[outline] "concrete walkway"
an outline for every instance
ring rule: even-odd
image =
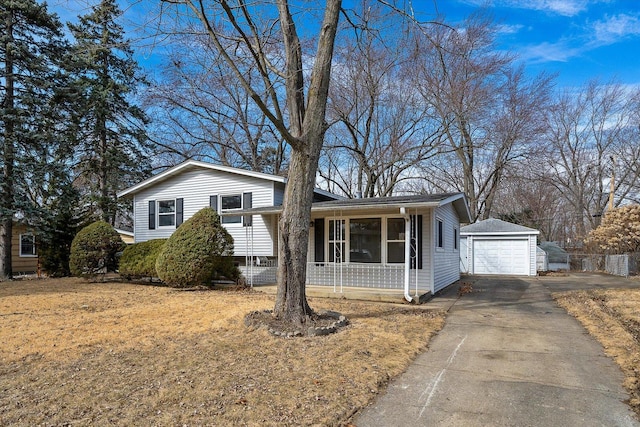
[[[625,402],[628,396],[622,387],[623,375],[614,362],[605,356],[600,344],[588,335],[582,326],[551,300],[551,290],[589,287],[585,277],[531,278],[471,277],[474,291],[458,299],[454,289],[428,303],[450,310],[445,327],[431,342],[428,350],[417,358],[409,370],[389,384],[387,392],[352,420],[356,427],[378,426],[640,426]],[[594,287],[605,287],[596,275],[593,279]],[[630,286],[640,286],[639,281]]]

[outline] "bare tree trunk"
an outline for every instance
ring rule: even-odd
[[[291,117],[290,133],[293,138],[289,142],[292,148],[291,160],[282,213],[279,224],[279,247],[278,288],[274,312],[276,316],[296,325],[303,325],[306,321],[306,316],[313,313],[306,300],[306,273],[311,204],[313,199],[318,162],[327,126],[325,121],[325,117],[334,45],[342,0],[329,0],[327,3],[308,92],[308,101],[305,108],[304,99],[301,95],[304,90],[301,62],[302,54],[292,18],[286,0],[278,0],[281,24],[287,52],[287,106]]]

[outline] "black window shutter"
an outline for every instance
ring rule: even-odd
[[[176,201],[176,227],[179,227],[183,222],[183,198],[177,198]]]
[[[243,204],[242,208],[245,209],[251,209],[252,207],[252,194],[253,193],[249,192],[247,193],[243,193]],[[243,217],[243,226],[252,226],[252,215],[246,215],[244,216]]]
[[[155,229],[156,227],[156,215],[155,210],[156,204],[155,200],[152,200],[148,202],[149,210],[149,229]]]
[[[210,198],[210,206],[217,214],[218,210],[218,196],[216,195],[211,195]]]
[[[324,228],[325,223],[324,218],[320,218],[314,220],[314,243],[315,253],[314,262],[324,262],[324,241],[325,237]]]
[[[422,252],[423,252],[423,215],[411,215],[411,237],[410,235],[411,243],[411,268],[416,269],[416,253],[415,248],[418,248],[417,266],[418,270],[423,268]],[[417,227],[416,224],[416,218],[417,220]]]

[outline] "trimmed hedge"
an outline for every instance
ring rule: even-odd
[[[211,208],[204,208],[199,211],[176,230],[166,242],[156,261],[156,271],[160,279],[171,286],[180,287],[188,287],[200,285],[210,285],[212,280],[223,277],[232,280],[237,280],[240,276],[240,272],[233,262],[233,238],[221,224],[217,213]]]
[[[91,276],[117,270],[117,264],[116,254],[124,248],[125,244],[119,235],[111,225],[104,221],[97,221],[87,226],[78,232],[72,243],[69,265],[72,274],[79,276]]]
[[[129,245],[125,249],[119,261],[119,271],[120,275],[128,278],[135,277],[158,277],[156,270],[156,261],[165,244],[168,239],[156,239]]]

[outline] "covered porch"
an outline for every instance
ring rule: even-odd
[[[311,212],[310,233],[307,254],[306,284],[308,288],[315,287],[338,294],[342,294],[360,289],[380,290],[411,301],[436,292],[434,284],[434,234],[440,233],[442,241],[442,221],[439,230],[435,212],[441,205],[460,204],[456,210],[468,212],[464,196],[457,194],[427,196],[406,196],[379,198],[342,200],[314,203]],[[277,243],[274,243],[274,256],[253,256],[251,252],[252,240],[247,242],[249,248],[244,264],[239,267],[250,286],[262,286],[276,283],[277,261]],[[246,216],[262,215],[267,223],[278,224],[281,207],[251,209],[234,213]],[[457,273],[459,259],[457,253],[455,258]],[[454,227],[460,227],[457,216]],[[246,233],[251,240],[252,232]],[[277,235],[277,226],[272,234]],[[252,220],[248,218],[247,223],[251,224]]]

